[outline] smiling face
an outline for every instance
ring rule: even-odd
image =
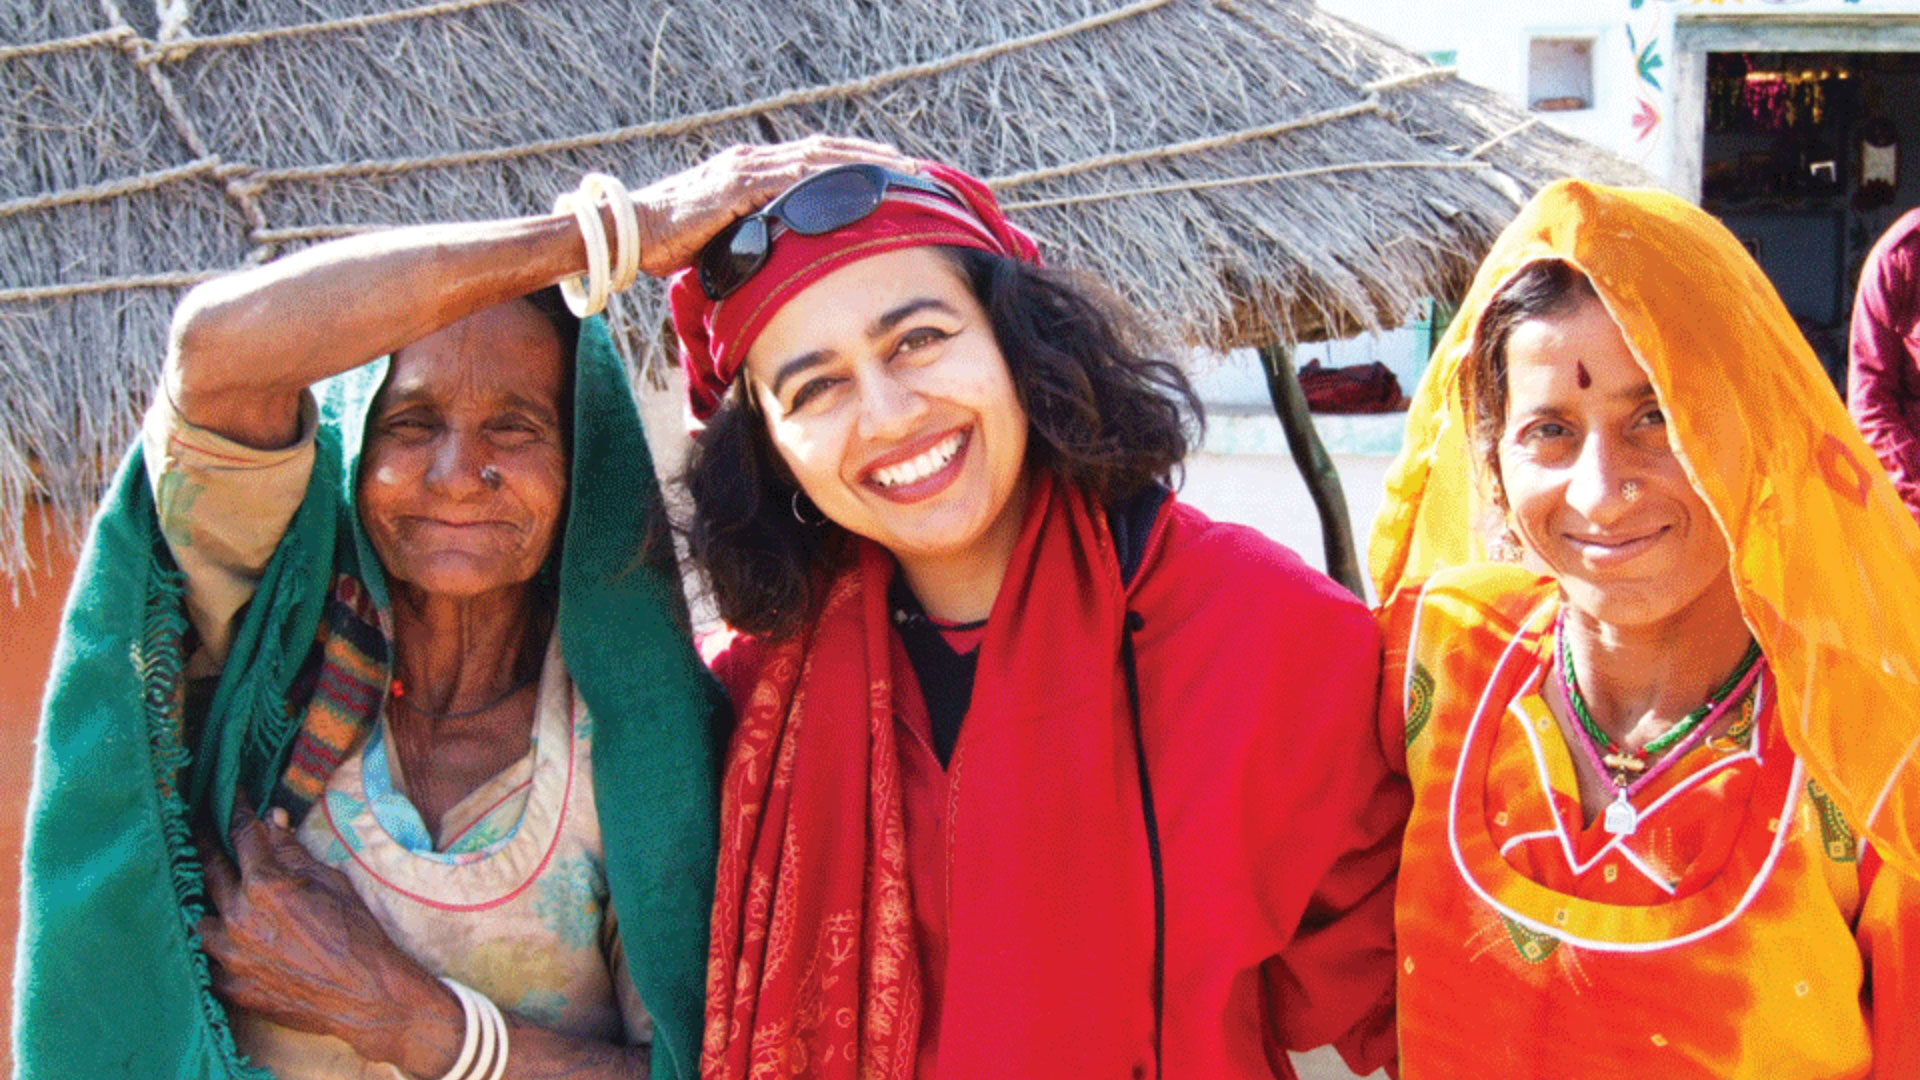
[[[1003,566],[1020,526],[1028,423],[987,315],[958,269],[934,248],[911,248],[866,258],[835,270],[787,301],[753,342],[744,372],[777,452],[809,499],[832,521],[887,548],[909,569],[976,562]]]
[[[475,596],[524,584],[535,575],[554,543],[567,486],[567,457],[562,438],[563,354],[556,330],[530,304],[517,301],[487,309],[398,351],[370,417],[359,477],[360,513],[371,542],[392,581],[438,596]]]
[[[1553,314],[1517,323],[1506,345],[1507,408],[1498,448],[1500,475],[1515,531],[1529,551],[1557,577],[1573,607],[1605,623],[1623,626],[1657,624],[1687,609],[1707,594],[1732,590],[1727,545],[1708,508],[1689,481],[1670,443],[1662,406],[1616,325],[1599,301],[1588,298]]]

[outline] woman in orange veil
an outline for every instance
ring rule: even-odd
[[[1401,1074],[1405,1077],[1884,1077],[1920,1075],[1920,1026],[1913,1023],[1920,934],[1920,537],[1772,288],[1735,238],[1705,213],[1665,193],[1613,190],[1567,180],[1540,192],[1496,243],[1417,394],[1370,550],[1388,638],[1382,738],[1403,756],[1415,795],[1397,894]]]

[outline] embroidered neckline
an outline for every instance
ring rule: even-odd
[[[1449,852],[1460,879],[1482,902],[1526,929],[1584,948],[1612,952],[1654,951],[1686,944],[1724,928],[1746,911],[1770,879],[1785,845],[1804,780],[1802,764],[1788,755],[1762,771],[1754,798],[1781,802],[1771,824],[1763,811],[1748,815],[1726,864],[1700,890],[1657,905],[1624,905],[1584,899],[1559,892],[1529,878],[1507,862],[1491,832],[1484,799],[1494,732],[1519,695],[1542,678],[1551,643],[1545,639],[1557,601],[1550,598],[1529,616],[1507,646],[1481,692],[1475,712],[1450,753],[1437,750],[1432,762],[1450,777],[1446,827]],[[1615,837],[1594,856],[1598,858],[1624,838]]]

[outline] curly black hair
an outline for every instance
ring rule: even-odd
[[[985,311],[1029,424],[1027,468],[1045,468],[1099,505],[1113,505],[1168,477],[1197,439],[1202,422],[1199,401],[1181,368],[1160,356],[1138,316],[1115,294],[1090,279],[974,249],[942,248]],[[682,527],[692,560],[704,574],[721,618],[740,631],[775,638],[788,637],[805,626],[833,569],[849,550],[850,534],[833,523],[803,524],[793,510],[796,484],[772,445],[765,425],[738,379],[696,443],[681,479],[691,499]]]

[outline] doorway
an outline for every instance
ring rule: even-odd
[[[1899,214],[1920,202],[1920,162],[1898,160],[1920,149],[1920,53],[1735,51],[1707,53],[1701,157],[1700,205],[1723,220],[1761,264],[1837,385],[1845,384],[1847,330],[1858,271],[1871,245]]]
[[[1844,384],[1847,329],[1859,268],[1872,244],[1901,212],[1920,204],[1920,12],[1786,13],[1746,6],[1677,12],[1673,29],[1672,185],[1723,219],[1756,255],[1837,384]]]

